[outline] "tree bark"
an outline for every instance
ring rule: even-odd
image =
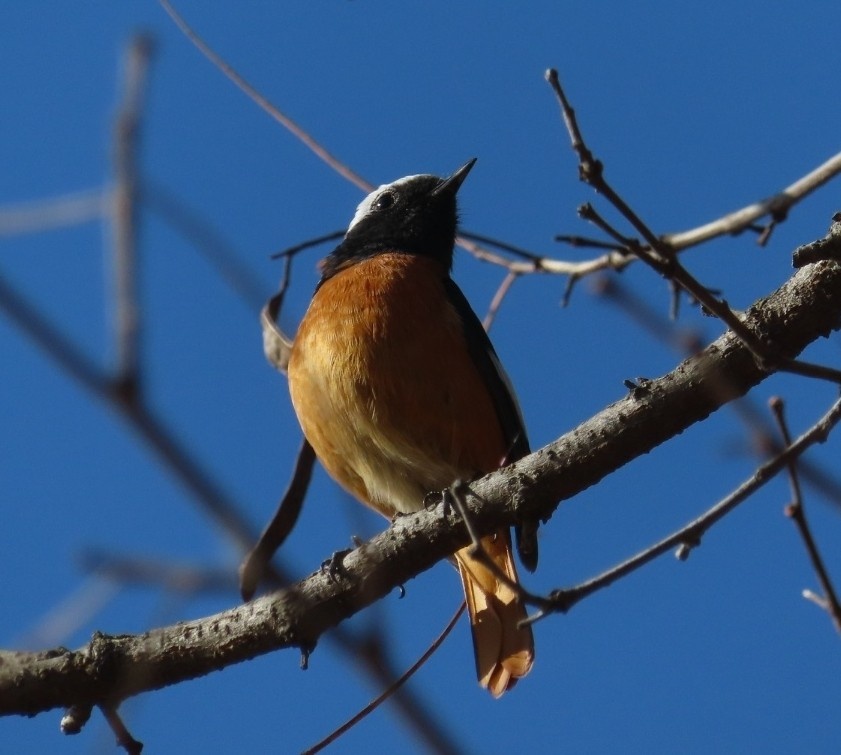
[[[108,636],[97,632],[90,643],[73,652],[62,648],[41,652],[0,651],[0,714],[32,715],[59,706],[117,703],[136,694],[191,679],[274,650],[297,647],[309,652],[322,634],[468,543],[467,532],[451,513],[445,520],[440,505],[397,519],[388,529],[347,555],[336,575],[320,570],[291,586],[216,615],[135,635]],[[773,369],[759,367],[745,346],[729,331],[663,377],[642,383],[627,395],[555,441],[509,467],[494,472],[472,483],[466,504],[480,533],[487,533],[523,518],[549,518],[560,502],[593,485],[613,471],[679,433],[773,374]],[[745,315],[744,322],[767,345],[772,365],[796,356],[811,342],[841,327],[841,263],[825,260],[803,268],[773,294],[755,303]]]

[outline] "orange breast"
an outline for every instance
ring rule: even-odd
[[[507,450],[493,403],[469,354],[458,315],[446,297],[441,266],[434,260],[391,252],[358,262],[325,281],[316,293],[296,335],[288,371],[291,398],[304,433],[328,472],[353,495],[387,515],[420,509],[425,492],[443,489],[458,478],[468,479],[499,466]]]

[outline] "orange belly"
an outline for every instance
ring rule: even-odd
[[[459,478],[469,479],[500,466],[507,450],[494,405],[467,350],[459,316],[445,297],[444,272],[438,262],[418,256],[388,253],[357,262],[325,281],[317,291],[296,335],[288,371],[291,398],[303,431],[328,472],[352,494],[387,516],[420,509],[425,492],[443,489]]]

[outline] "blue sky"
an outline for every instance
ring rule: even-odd
[[[582,184],[543,71],[556,66],[587,136],[615,185],[658,233],[687,229],[773,193],[839,151],[837,88],[841,63],[831,36],[841,21],[838,3],[735,3],[722,10],[689,3],[396,3],[378,2],[202,3],[183,0],[176,5],[215,49],[326,147],[374,184],[418,172],[448,173],[472,156],[480,158],[461,192],[463,226],[544,253],[576,260],[589,254],[554,244],[555,233],[591,233],[574,212],[593,193]],[[667,557],[536,629],[537,658],[533,673],[500,702],[476,687],[465,621],[411,684],[463,751],[606,752],[832,752],[839,738],[840,642],[825,614],[799,596],[816,582],[792,526],[781,513],[789,493],[781,477],[714,529],[686,564]],[[346,225],[363,194],[331,171],[234,88],[184,39],[154,1],[6,4],[0,50],[4,100],[0,129],[0,207],[95,188],[110,180],[109,151],[122,51],[133,31],[148,29],[158,42],[144,117],[141,170],[154,198],[164,190],[200,213],[235,247],[267,296],[281,273],[269,253]],[[0,486],[4,524],[0,529],[0,646],[11,647],[78,646],[94,631],[134,632],[234,606],[235,591],[187,597],[105,582],[82,567],[80,555],[91,550],[235,572],[240,554],[116,414],[65,376],[5,319],[0,316]],[[149,202],[142,214],[141,246],[144,379],[149,401],[258,529],[266,521],[287,479],[300,437],[283,379],[264,362],[255,306],[239,298],[196,249],[173,230]],[[319,740],[377,693],[325,639],[301,673],[296,653],[276,653],[187,684],[131,700],[123,709],[126,724],[151,752],[297,752]],[[580,283],[568,308],[559,308],[565,280],[537,275],[515,284],[491,335],[519,393],[533,447],[541,446],[624,394],[623,379],[661,375],[678,364],[678,356]],[[542,532],[540,570],[528,583],[536,591],[575,583],[623,559],[694,517],[752,473],[745,426],[727,409],[563,505]],[[0,270],[100,365],[113,362],[108,227],[94,223],[0,240]],[[738,308],[775,289],[791,275],[790,250],[823,234],[839,204],[837,181],[803,202],[761,250],[749,236],[722,239],[687,254],[689,268]],[[412,663],[446,623],[461,598],[453,570],[441,565],[408,584],[406,599],[389,598],[351,621],[352,629],[381,628],[400,669]],[[373,535],[385,523],[346,499],[319,470],[299,525],[282,552],[285,565],[302,577],[355,535]],[[10,752],[112,752],[111,734],[97,716],[78,738],[62,739],[56,713],[0,720],[0,740]],[[335,752],[424,751],[387,706],[342,738]],[[774,377],[752,395],[759,408],[774,393],[786,397],[794,432],[807,428],[835,397],[831,386]],[[454,275],[481,316],[504,272],[460,253]],[[841,576],[839,511],[810,490],[806,503],[831,571]],[[323,249],[299,260],[283,324],[290,332],[307,305]],[[637,265],[619,279],[660,312],[668,311],[668,290],[657,277]],[[721,328],[686,306],[679,327],[698,329],[711,341]],[[838,366],[839,342],[835,335],[808,355]],[[837,468],[837,438],[809,458]]]

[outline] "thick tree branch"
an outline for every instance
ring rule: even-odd
[[[59,706],[95,704],[112,706],[128,696],[194,678],[273,650],[292,647],[311,649],[322,634],[469,542],[467,532],[451,518],[444,521],[440,506],[397,519],[387,530],[346,556],[339,574],[318,571],[293,586],[219,614],[138,635],[109,637],[98,633],[88,645],[76,651],[58,649],[37,653],[0,651],[0,714],[32,714]],[[771,374],[758,367],[746,346],[729,331],[660,379],[649,381],[548,446],[510,466],[474,482],[466,504],[476,527],[483,533],[524,518],[549,518],[560,502],[575,495],[633,459],[644,454],[745,392]],[[841,326],[841,264],[825,260],[800,270],[775,293],[756,303],[745,315],[744,324],[788,359],[795,356],[811,342]]]

